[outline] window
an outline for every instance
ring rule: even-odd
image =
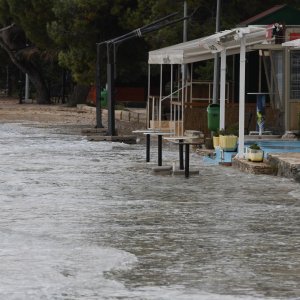
[[[300,99],[300,51],[291,51],[290,62],[291,62],[290,69],[290,99]]]
[[[284,80],[283,67],[283,52],[281,51],[273,51],[272,54],[275,72],[275,78],[277,85],[278,90],[280,98],[281,99],[283,99]]]

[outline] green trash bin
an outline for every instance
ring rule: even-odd
[[[103,89],[101,92],[100,96],[101,102],[101,107],[106,107],[107,105],[107,89]]]
[[[218,104],[211,104],[207,107],[208,119],[208,129],[211,131],[215,131],[219,130],[220,112],[220,105]]]

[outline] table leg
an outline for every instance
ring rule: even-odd
[[[146,162],[150,162],[150,134],[147,134],[146,137]]]
[[[162,166],[162,135],[158,135],[158,166]]]
[[[185,177],[188,178],[189,176],[189,149],[190,151],[189,146],[190,146],[189,144],[185,144]]]
[[[182,170],[184,169],[183,152],[183,140],[179,140],[179,169]]]

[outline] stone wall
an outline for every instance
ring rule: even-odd
[[[276,153],[272,154],[268,154],[268,160],[269,164],[277,168],[277,175],[280,176],[294,179],[298,182],[300,182],[300,153]]]
[[[134,122],[139,123],[146,126],[146,115],[145,111],[139,112],[127,110],[115,110],[115,119],[118,120],[123,121]],[[90,112],[94,112],[96,115],[96,108],[92,106],[88,106],[84,104],[78,104],[77,107],[78,109]],[[102,116],[105,120],[106,119],[108,115],[108,110],[106,109],[102,109]]]

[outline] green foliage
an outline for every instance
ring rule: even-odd
[[[261,150],[260,146],[258,146],[255,142],[253,145],[252,143],[249,147],[250,149],[255,150]]]
[[[219,137],[221,133],[222,136],[223,134],[222,135],[223,131],[222,129],[220,130],[213,131],[213,136],[215,137]]]
[[[9,25],[10,24],[12,19],[9,13],[10,9],[7,0],[0,0],[0,24],[3,26]]]
[[[48,32],[59,48],[59,63],[66,68],[68,68],[72,71],[73,79],[77,82],[88,84],[94,82],[96,58],[96,43],[111,39],[126,32],[122,26],[124,11],[136,1],[128,1],[89,0],[64,0],[66,1],[54,0],[53,11],[55,16],[55,20],[48,24]],[[101,47],[101,57],[104,58],[106,53],[105,47]],[[118,59],[121,64],[124,60],[118,53]],[[122,68],[118,73],[122,77],[122,72],[126,68]],[[102,58],[101,65],[105,65],[105,60]],[[135,52],[131,46],[130,54]],[[125,78],[129,78],[125,70]],[[129,65],[130,73],[133,74],[132,70]],[[139,57],[138,52],[134,56]],[[122,51],[125,49],[122,45]]]
[[[47,30],[47,24],[53,20],[54,16],[52,12],[53,0],[22,0],[24,1],[16,0],[0,0],[0,9],[4,16],[0,15],[1,22],[6,23],[13,22],[23,29],[26,34],[28,41],[37,45],[43,49],[47,49],[52,46],[52,41],[49,37]]]
[[[183,0],[21,0],[0,0],[0,24],[4,26],[15,22],[25,33],[28,44],[36,46],[44,58],[57,60],[61,66],[70,70],[75,82],[89,84],[94,82],[96,55],[96,43],[110,39],[150,23],[171,13],[178,12],[177,18],[181,18],[183,14]],[[182,42],[182,22],[180,22],[147,35],[142,39],[138,39],[122,44],[118,49],[117,62],[119,81],[127,82],[140,80],[147,72],[147,50]],[[231,28],[248,18],[281,2],[277,0],[255,0],[251,1],[245,0],[221,0],[221,30]],[[187,0],[188,14],[194,14],[188,21],[188,40],[198,38],[215,32],[215,17],[217,1],[197,0]],[[196,71],[201,79],[211,79],[212,69],[212,63],[196,65]],[[285,3],[300,8],[299,0],[286,0]],[[105,65],[105,51],[102,47],[101,66]],[[101,68],[103,73],[106,68]]]
[[[237,123],[233,123],[235,124],[231,124],[226,128],[226,132],[229,134],[227,135],[234,135],[238,136],[239,124]]]
[[[233,135],[238,136],[238,124],[231,124],[233,125],[229,125],[226,129],[222,129],[219,131],[219,135]]]
[[[196,78],[202,80],[206,80],[210,81],[213,80],[213,71],[214,69],[213,60],[209,60],[209,61],[202,62],[198,64],[195,64],[194,73]]]
[[[227,135],[227,131],[226,133],[225,129],[220,129],[219,131],[219,135],[224,135],[222,136]]]

